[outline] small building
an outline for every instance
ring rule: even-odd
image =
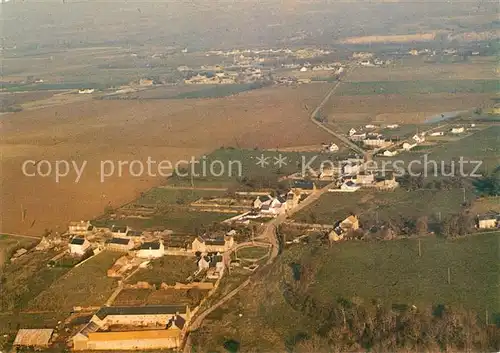
[[[132,229],[127,226],[122,226],[112,225],[111,230],[111,232],[113,237],[117,237],[126,236],[127,234],[127,233]]]
[[[439,136],[444,136],[444,132],[440,131],[436,131],[438,132],[434,132],[430,133],[430,136],[434,137]]]
[[[480,229],[488,229],[497,228],[499,225],[499,221],[500,215],[492,212],[486,214],[480,215],[477,216],[478,223],[477,221],[478,227]]]
[[[421,135],[417,134],[416,134],[411,138],[417,143],[421,143],[425,142],[425,137]]]
[[[269,195],[260,195],[254,200],[253,204],[253,208],[256,209],[260,209],[263,205],[268,204],[270,204],[273,198]]]
[[[399,125],[397,124],[391,124],[387,125],[387,128],[390,129],[395,129],[399,127]]]
[[[165,251],[163,241],[159,240],[156,241],[148,242],[143,243],[140,247],[140,248],[137,252],[136,256],[140,258],[145,258],[150,259],[163,257],[165,253]]]
[[[192,243],[192,251],[195,252],[199,251],[202,253],[207,253],[211,252],[218,253],[216,252],[222,253],[232,248],[235,244],[233,235],[226,235],[212,236],[205,234],[197,237]]]
[[[345,232],[354,231],[358,229],[359,229],[359,221],[357,216],[355,215],[351,215],[345,219],[341,222],[340,221],[339,227]]]
[[[352,128],[350,129],[348,135],[349,133],[349,136],[355,135],[357,131],[355,130],[357,129]]]
[[[296,190],[300,192],[302,194],[306,194],[311,193],[316,190],[316,186],[313,182],[309,180],[305,180],[301,179],[302,180],[293,180],[292,189],[292,190]]]
[[[286,209],[289,210],[293,209],[295,207],[299,204],[300,198],[300,191],[299,193],[296,189],[295,191],[289,191],[286,195]]]
[[[274,217],[286,211],[286,200],[283,196],[279,196],[274,198],[273,198],[271,202],[267,204],[263,204],[260,209],[261,214],[266,215],[268,215]]]
[[[154,83],[154,81],[150,79],[146,79],[142,78],[141,80],[140,78],[139,85],[142,86],[152,86]]]
[[[364,128],[369,129],[373,129],[377,128],[377,126],[372,124],[369,124],[364,126],[366,127]]]
[[[415,147],[417,145],[416,143],[412,144],[408,143],[409,142],[404,142],[402,146],[403,150],[408,151]]]
[[[355,133],[349,136],[350,139],[354,142],[359,142],[365,140],[367,138],[367,134],[364,132],[362,133]]]
[[[390,157],[394,156],[398,154],[398,151],[394,150],[396,151],[385,150],[382,154],[382,156],[389,157]]]
[[[334,143],[330,143],[332,144],[329,144],[326,148],[327,151],[332,153],[335,152],[339,151],[339,146],[336,144]]]
[[[367,172],[361,172],[357,174],[356,179],[356,183],[362,185],[366,185],[373,184],[375,180],[375,176],[371,173]]]
[[[362,141],[365,146],[379,148],[383,148],[391,145],[393,143],[392,142],[381,137],[377,137],[375,138],[367,138],[363,140]]]
[[[459,134],[464,133],[465,129],[464,127],[455,127],[451,129],[451,133],[454,134]]]
[[[341,228],[337,227],[336,228],[329,232],[328,235],[328,236],[330,243],[332,242],[336,242],[342,240],[344,237],[344,233]]]
[[[123,252],[127,252],[133,249],[134,247],[134,242],[131,238],[121,237],[113,237],[106,242],[106,249],[112,251]]]
[[[71,235],[86,235],[93,230],[93,226],[90,221],[85,221],[81,220],[83,221],[74,221],[69,223],[68,229],[68,233]]]
[[[89,249],[91,246],[90,242],[85,238],[83,237],[78,236],[71,239],[69,243],[69,248],[70,254],[80,256],[84,255]]]
[[[20,329],[17,334],[13,343],[14,346],[18,346],[36,348],[48,348],[53,334],[54,329]]]
[[[360,189],[360,186],[357,184],[351,181],[347,181],[341,185],[340,188],[341,190],[349,192],[352,192],[356,191]]]
[[[376,189],[387,191],[388,190],[393,190],[399,186],[399,184],[395,179],[395,177],[393,173],[391,173],[391,176],[385,177],[387,176],[376,177],[375,184]]]

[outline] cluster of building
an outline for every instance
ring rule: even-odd
[[[373,53],[367,52],[354,52],[352,55],[352,59],[354,59],[359,65],[367,67],[373,67],[385,65],[389,65],[393,62],[390,60],[385,60],[378,58],[375,57]]]
[[[358,217],[355,215],[349,215],[346,219],[337,221],[334,225],[333,230],[328,233],[328,237],[330,242],[336,242],[344,239],[345,235],[357,230],[360,228]]]
[[[356,130],[352,127],[348,133],[349,139],[354,142],[361,143],[366,147],[371,149],[384,148],[388,147],[397,142],[399,142],[399,137],[384,137],[381,133],[370,131],[379,128],[375,125],[369,124],[363,129]],[[386,126],[390,129],[394,129],[398,127],[397,123]]]
[[[234,72],[216,72],[215,74],[207,73],[203,74],[199,73],[189,78],[184,80],[184,84],[232,84],[236,83],[236,81],[238,74]]]

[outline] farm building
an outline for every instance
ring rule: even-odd
[[[132,239],[131,238],[113,237],[106,242],[106,249],[112,251],[124,252],[128,252],[130,250],[134,247],[134,243]]]
[[[254,200],[253,204],[253,208],[258,209],[260,209],[263,204],[269,203],[272,201],[272,197],[269,195],[260,195]]]
[[[359,222],[358,217],[354,215],[351,215],[348,217],[339,224],[340,228],[346,232],[351,231],[353,231],[359,229]]]
[[[127,226],[119,226],[113,225],[111,228],[111,232],[114,237],[126,236],[127,234],[131,229]]]
[[[215,252],[219,252],[221,253],[227,251],[233,247],[235,242],[233,236],[231,235],[218,236],[212,237],[206,234],[203,235],[196,238],[192,243],[192,248],[193,252],[199,251],[202,253]]]
[[[45,348],[49,346],[49,343],[53,333],[53,329],[20,329],[17,334],[13,343],[14,346],[19,346],[39,348]]]
[[[459,134],[464,133],[465,130],[464,127],[455,127],[451,129],[451,133],[454,134]]]
[[[91,221],[77,221],[75,222],[70,222],[68,228],[68,233],[71,235],[85,235],[92,231],[94,227],[93,226],[90,222]]]
[[[298,191],[302,194],[305,194],[312,193],[316,188],[315,184],[312,181],[308,180],[293,180],[292,190],[297,191]]]
[[[89,323],[72,338],[74,350],[126,350],[149,349],[172,349],[180,346],[182,334],[190,319],[190,310],[188,306],[180,305],[156,305],[152,306],[130,307],[103,307],[94,315]],[[150,330],[116,331],[102,331],[114,325],[150,327]]]
[[[158,258],[164,256],[165,252],[163,241],[159,240],[158,241],[148,242],[143,243],[140,247],[140,248],[137,252],[136,256],[140,258],[148,258],[146,259]]]
[[[486,214],[480,215],[477,217],[478,221],[478,228],[483,229],[487,229],[496,228],[500,223],[499,224],[500,215],[493,213],[490,213]]]
[[[80,334],[73,337],[73,350],[131,350],[164,349],[173,349],[178,348],[181,344],[182,331],[174,328],[169,329],[111,332],[89,332],[87,336]]]
[[[91,246],[90,242],[85,238],[83,237],[75,237],[70,240],[69,245],[69,249],[71,254],[80,256],[85,254]]]

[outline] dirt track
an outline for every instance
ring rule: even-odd
[[[148,156],[157,161],[168,159],[174,163],[178,160],[201,155],[221,146],[229,146],[270,148],[317,144],[329,136],[317,128],[311,129],[312,124],[308,119],[309,111],[322,99],[329,85],[314,84],[296,88],[288,87],[268,88],[234,96],[214,100],[110,101],[90,101],[74,103],[3,116],[1,123],[2,133],[1,139],[2,159],[0,166],[1,179],[2,220],[0,231],[38,235],[46,228],[56,231],[64,231],[69,220],[87,219],[102,213],[106,205],[117,206],[139,196],[140,192],[165,180],[159,177],[131,177],[125,170],[122,177],[111,177],[103,183],[99,182],[100,161],[110,159],[116,164],[121,160],[141,160],[144,164]],[[88,162],[80,181],[75,183],[76,174],[71,174],[57,183],[50,177],[25,177],[21,170],[22,163],[27,159],[37,161],[74,160],[79,163]],[[26,211],[22,222],[22,209]]]

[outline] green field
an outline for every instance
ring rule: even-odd
[[[163,188],[154,188],[143,194],[139,199],[134,201],[134,205],[144,205],[148,206],[162,204],[186,205],[201,198],[208,198],[223,197],[226,193],[223,191],[189,190],[183,190]]]
[[[200,212],[189,211],[182,209],[177,209],[173,208],[168,210],[162,211],[165,213],[156,215],[148,218],[100,219],[97,221],[105,226],[120,225],[128,225],[134,229],[141,230],[156,228],[172,229],[175,232],[182,233],[195,234],[215,222],[220,222],[224,220],[236,216],[232,213]]]
[[[385,94],[401,94],[406,95],[421,94],[444,93],[496,93],[499,89],[499,80],[430,80],[408,81],[377,81],[355,82],[345,82],[341,84],[334,94],[339,95],[362,95]]]
[[[346,242],[333,247],[315,252],[311,259],[316,267],[316,282],[312,290],[316,296],[326,298],[346,297],[344,298],[360,297],[366,300],[377,299],[395,304],[413,304],[419,306],[444,304],[474,310],[484,315],[486,309],[491,315],[500,313],[499,260],[498,245],[500,241],[500,233],[479,235],[453,240],[446,240],[432,237],[421,239],[422,256],[418,257],[418,240],[414,239],[367,243],[363,242]],[[287,257],[292,260],[298,255],[291,253]],[[448,281],[448,267],[450,271],[450,285]]]
[[[4,311],[21,310],[25,309],[29,301],[48,287],[65,273],[68,269],[60,268],[47,268],[47,261],[58,253],[51,251],[45,252],[37,252],[31,253],[20,258],[14,262],[6,264],[0,274],[1,279],[0,294],[0,311]]]
[[[238,258],[249,259],[259,259],[265,256],[269,253],[269,249],[266,247],[259,247],[255,246],[253,247],[249,247],[243,248],[237,251],[237,254]]]
[[[28,307],[33,310],[42,310],[64,312],[71,312],[74,306],[100,306],[104,304],[113,291],[116,286],[116,280],[107,277],[107,271],[122,254],[103,251],[78,267],[72,269],[29,303]]]
[[[129,283],[136,283],[139,281],[144,281],[153,284],[160,284],[163,282],[173,286],[176,282],[187,283],[186,279],[190,276],[197,270],[197,266],[195,257],[181,256],[166,256],[151,262],[152,269],[141,269],[128,280]]]
[[[256,188],[271,188],[275,187],[278,179],[293,173],[300,172],[302,163],[307,164],[312,158],[317,157],[310,166],[317,169],[322,161],[329,159],[333,161],[344,158],[348,155],[337,153],[332,155],[328,154],[321,155],[315,152],[285,152],[265,150],[261,150],[239,149],[231,147],[224,147],[216,150],[210,154],[200,159],[200,164],[195,165],[194,170],[196,174],[203,175],[202,169],[204,164],[207,171],[209,171],[211,166],[214,161],[221,161],[224,167],[224,173],[220,176],[193,177],[193,181],[195,186],[229,187],[234,186],[248,186]],[[169,184],[187,186],[191,185],[191,179],[189,176],[185,177],[175,176],[169,179]],[[260,157],[264,157],[267,164],[262,167],[259,163]],[[280,157],[286,164],[282,164],[280,169],[276,163]],[[214,170],[217,172],[221,169],[214,163]],[[207,172],[206,175],[211,174]]]
[[[481,170],[484,171],[487,169],[491,170],[500,164],[500,126],[491,126],[491,127],[456,141],[451,142],[438,146],[431,151],[429,157],[435,160],[444,160],[448,161],[454,159],[458,159],[461,155],[466,160],[484,161]]]
[[[392,192],[382,192],[361,190],[353,193],[326,193],[317,202],[301,211],[293,216],[296,221],[310,223],[332,224],[345,218],[352,212],[358,215],[361,222],[377,220],[384,222],[392,220],[396,221],[402,218],[415,219],[421,216],[427,216],[431,219],[439,217],[445,218],[449,215],[458,213],[462,209],[463,189],[441,190],[431,190],[425,189],[410,191],[399,188]],[[469,201],[473,197],[470,191],[466,191],[466,196]]]
[[[232,84],[222,85],[218,85],[189,92],[184,92],[177,95],[171,98],[178,99],[208,98],[217,98],[224,97],[255,89],[263,88],[265,84],[256,82],[258,83]]]

